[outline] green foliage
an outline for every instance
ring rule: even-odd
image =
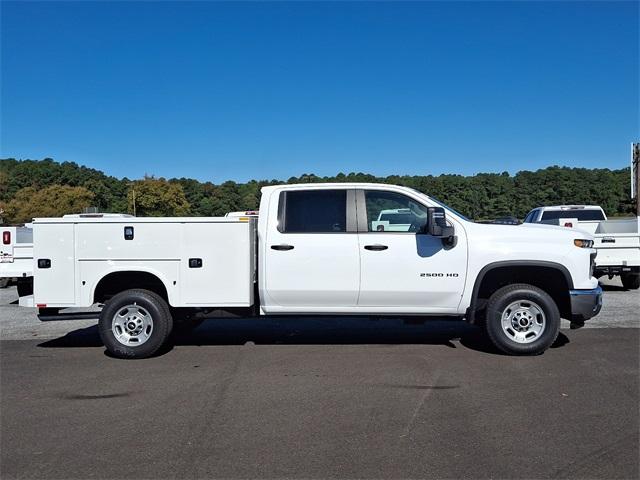
[[[21,223],[28,222],[35,217],[58,217],[65,214],[80,213],[91,204],[94,198],[94,194],[85,188],[54,184],[40,189],[31,186],[23,188],[17,191],[12,199],[1,206],[4,211],[4,215],[13,223]]]
[[[246,183],[226,182],[219,185],[187,178],[163,180],[151,177],[133,182],[126,178],[120,179],[106,175],[99,171],[68,162],[58,163],[49,158],[40,161],[5,159],[0,161],[0,203],[8,212],[4,214],[8,221],[17,222],[30,218],[32,211],[40,211],[29,197],[38,192],[38,202],[53,204],[57,201],[53,195],[56,191],[42,190],[52,186],[81,187],[93,195],[90,204],[105,212],[133,212],[132,187],[136,188],[136,214],[140,216],[175,215],[220,216],[230,211],[256,209],[260,199],[260,190],[263,186],[287,183],[336,182],[362,182],[399,184],[422,191],[474,219],[483,220],[510,215],[522,218],[533,207],[556,204],[600,204],[610,216],[633,213],[633,205],[630,199],[629,168],[616,170],[573,168],[554,166],[535,171],[521,171],[513,176],[508,173],[487,173],[470,176],[453,175],[399,176],[378,177],[363,173],[339,173],[334,177],[319,177],[311,173],[289,178],[286,182],[275,180],[252,180]],[[60,213],[77,213],[79,204],[62,204],[66,209],[77,208]]]
[[[185,216],[190,214],[190,205],[185,196],[182,185],[168,182],[163,178],[145,177],[143,180],[132,182],[128,191],[127,198],[128,208],[129,212],[135,212],[137,216]]]

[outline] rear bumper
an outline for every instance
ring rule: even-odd
[[[594,273],[599,276],[605,275],[609,275],[636,274],[640,274],[640,267],[636,266],[620,265],[601,265],[594,268]]]
[[[583,322],[595,316],[600,312],[602,305],[602,289],[599,285],[597,288],[589,290],[570,290],[570,296],[572,321],[577,322]]]

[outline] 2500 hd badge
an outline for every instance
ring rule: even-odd
[[[460,275],[457,273],[420,273],[420,277],[457,277]]]

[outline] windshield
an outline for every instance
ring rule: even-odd
[[[435,197],[425,195],[425,194],[415,189],[410,189],[412,190],[420,195],[428,198],[442,207],[446,210],[456,215],[462,219],[471,222],[473,221],[471,220],[464,215],[454,209],[443,203],[434,198]]]

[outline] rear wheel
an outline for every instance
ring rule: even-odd
[[[100,315],[99,324],[99,332],[104,345],[111,354],[119,358],[146,358],[157,352],[166,342],[173,328],[173,322],[169,308],[164,299],[155,293],[147,290],[127,290],[112,297],[105,305]]]
[[[0,288],[5,288],[8,286],[10,279],[5,277],[6,278],[0,278]]]
[[[629,289],[636,289],[640,288],[640,274],[632,273],[622,273],[621,276],[621,281],[624,288]]]
[[[497,348],[506,353],[516,355],[534,355],[542,353],[553,344],[559,332],[560,322],[560,313],[554,300],[544,291],[534,286],[526,284],[516,284],[502,287],[492,295],[487,303],[485,327],[490,340]]]

